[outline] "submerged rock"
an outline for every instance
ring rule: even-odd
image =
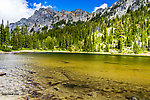
[[[39,86],[40,84],[36,82],[34,82],[33,85],[35,86]]]
[[[49,85],[52,85],[52,82],[48,82]]]
[[[73,84],[72,84],[66,83],[68,84],[62,84],[66,87],[71,88],[77,87],[77,85]]]
[[[60,61],[63,63],[67,63],[66,64],[71,62],[65,61]]]
[[[57,88],[53,88],[57,91],[60,89]]]
[[[125,98],[129,100],[138,100],[136,97],[132,96],[126,96]]]
[[[31,96],[32,98],[36,98],[34,97],[38,98],[42,96],[44,94],[42,94],[38,92],[36,91],[38,90],[34,90],[33,92],[32,90]]]
[[[64,63],[70,63],[65,61],[64,61]]]
[[[27,71],[31,74],[37,73],[32,71]]]
[[[0,76],[3,76],[7,74],[3,72],[0,72]]]

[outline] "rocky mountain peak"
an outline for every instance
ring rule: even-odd
[[[75,10],[75,12],[79,12],[83,10],[78,8]]]
[[[35,30],[38,30],[42,28],[40,27],[49,26],[49,28],[52,28],[52,25],[60,21],[65,20],[67,23],[68,21],[72,23],[72,22],[76,22],[80,20],[82,21],[86,21],[91,18],[92,18],[92,14],[87,12],[80,9],[76,9],[75,11],[71,11],[71,12],[63,10],[61,12],[57,11],[52,10],[54,9],[48,8],[40,8],[40,9],[35,11],[33,15],[27,19],[26,18],[22,18],[21,20],[15,23],[11,23],[10,26],[11,29],[15,29],[17,25],[18,26],[21,27],[23,24],[23,26],[25,25],[29,27],[29,30],[33,28],[34,26]],[[37,27],[38,25],[38,27],[35,28],[34,25],[35,27],[35,23]]]

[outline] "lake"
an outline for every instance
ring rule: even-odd
[[[60,99],[64,100],[65,99],[69,100],[72,99],[96,100],[103,99],[101,100],[110,99],[120,100],[131,99],[140,99],[145,100],[150,99],[150,57],[126,56],[99,55],[81,54],[59,53],[24,53],[20,54],[0,54],[0,72],[4,72],[8,73],[4,76],[0,76],[0,91],[1,97],[5,99],[7,98],[14,99],[12,98],[23,99],[32,99],[36,98],[48,100],[46,99]]]

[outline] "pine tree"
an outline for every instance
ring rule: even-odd
[[[133,50],[135,54],[139,54],[140,50],[139,46],[138,45],[136,40],[135,40],[133,48]]]
[[[33,47],[32,43],[32,39],[29,35],[28,32],[25,38],[25,47],[28,48],[32,49]]]
[[[38,40],[36,32],[34,32],[33,37],[33,49],[37,49],[39,44],[38,45]]]
[[[19,48],[18,43],[18,39],[14,31],[11,41],[11,43],[13,47],[11,48],[14,50],[18,50]]]
[[[4,38],[5,36],[4,41],[7,46],[10,44],[10,36],[9,27],[8,24],[5,28],[5,33]]]
[[[2,47],[4,40],[4,35],[5,31],[4,33],[4,27],[3,23],[4,23],[2,19],[2,23],[0,27],[0,46]]]

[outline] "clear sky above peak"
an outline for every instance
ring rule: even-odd
[[[52,9],[59,11],[64,10],[71,11],[76,9],[79,8],[88,12],[90,12],[94,11],[94,8],[97,7],[98,7],[105,3],[108,4],[108,7],[112,5],[113,3],[117,1],[118,0],[27,0],[27,1],[30,5],[29,7],[33,8],[31,7],[33,7],[32,4],[34,4],[36,2],[38,4],[40,3],[44,5],[50,5],[55,8]]]

